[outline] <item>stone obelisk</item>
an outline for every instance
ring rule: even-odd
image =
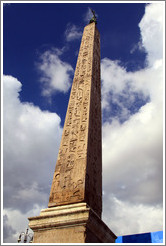
[[[58,205],[71,204],[85,201],[99,216],[101,216],[102,206],[102,159],[101,136],[101,99],[100,76],[100,44],[99,33],[94,22],[85,27],[83,35],[77,63],[72,87],[67,112],[61,142],[52,185],[48,207],[53,207]]]
[[[34,232],[34,243],[107,243],[115,242],[116,236],[104,223],[101,219],[102,207],[102,160],[101,115],[101,96],[100,73],[100,37],[99,32],[96,26],[96,21],[93,21],[84,28],[84,29],[71,91],[59,152],[50,193],[48,208],[41,211],[40,216],[33,217],[29,218],[29,226]]]

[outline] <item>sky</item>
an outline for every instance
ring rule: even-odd
[[[2,7],[3,17],[3,156],[3,243],[16,243],[20,232],[25,231],[28,225],[28,217],[39,215],[40,210],[48,206],[49,195],[59,147],[73,78],[83,30],[91,18],[90,8],[95,10],[98,20],[97,26],[100,33],[101,49],[101,79],[102,101],[102,150],[103,180],[103,208],[102,219],[117,236],[159,231],[163,231],[163,149],[164,75],[163,71],[164,63],[163,55],[165,6],[164,1],[138,3],[102,2],[48,3],[44,2],[40,3],[18,3],[4,2]]]

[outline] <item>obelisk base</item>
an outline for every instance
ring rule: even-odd
[[[41,210],[40,216],[32,217],[28,218],[29,220],[29,226],[34,232],[34,236],[33,243],[114,243],[117,237],[106,225],[91,208],[90,209],[86,203],[78,203],[74,204],[54,207]]]

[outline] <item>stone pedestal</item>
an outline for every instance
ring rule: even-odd
[[[106,225],[94,211],[85,203],[74,203],[76,204],[64,205],[45,209],[41,210],[40,216],[32,217],[29,218],[29,224],[30,228],[34,231],[34,238],[33,243],[94,243],[114,243],[117,237]]]

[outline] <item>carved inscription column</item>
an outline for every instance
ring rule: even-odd
[[[81,43],[74,77],[67,112],[58,156],[51,189],[48,207],[75,203],[84,201],[101,217],[102,205],[102,165],[101,142],[101,99],[100,76],[100,40],[98,31],[94,22],[85,27]]]

